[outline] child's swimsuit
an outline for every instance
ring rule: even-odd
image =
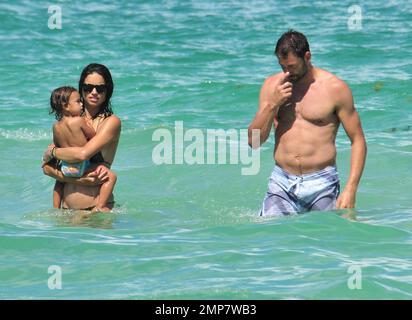
[[[63,174],[65,177],[78,178],[83,176],[86,169],[88,169],[92,163],[100,163],[100,162],[108,164],[103,158],[101,152],[99,152],[93,156],[90,160],[86,160],[81,162],[73,163],[69,163],[65,161],[61,161],[61,170]]]
[[[90,162],[89,160],[85,160],[85,161],[74,163],[68,163],[64,161],[61,161],[61,170],[63,174],[65,177],[78,178],[83,176],[85,170],[90,166]]]

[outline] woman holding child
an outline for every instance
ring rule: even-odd
[[[103,64],[90,64],[83,69],[79,82],[79,93],[82,98],[84,112],[82,116],[88,126],[94,129],[95,135],[82,146],[66,146],[68,144],[50,145],[44,154],[43,159],[44,164],[43,169],[44,173],[62,183],[61,202],[63,208],[72,209],[82,209],[98,211],[106,211],[113,208],[114,200],[112,193],[103,207],[99,204],[99,196],[104,184],[111,180],[113,189],[116,177],[109,169],[115,157],[121,130],[121,120],[113,114],[110,103],[110,99],[112,95],[114,86],[110,72]],[[93,171],[77,178],[70,177],[64,174],[57,165],[58,160],[68,163],[81,163],[88,160],[96,164],[91,167]],[[54,137],[56,132],[54,129]]]

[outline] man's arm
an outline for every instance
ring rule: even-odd
[[[113,115],[108,117],[104,126],[87,144],[82,147],[78,147],[56,148],[54,154],[57,159],[62,160],[69,162],[78,162],[83,161],[89,159],[114,139],[118,139],[120,133],[121,127],[121,123],[119,118]]]
[[[278,111],[279,107],[285,103],[292,95],[292,84],[289,82],[285,82],[289,73],[284,73],[279,76],[272,76],[266,79],[261,89],[259,97],[259,108],[253,120],[248,129],[248,143],[252,148],[256,148],[263,144],[267,139],[270,133],[273,123]],[[252,141],[252,134],[254,129],[260,130],[260,138],[258,142]]]
[[[350,208],[354,208],[355,206],[357,189],[361,178],[365,163],[367,150],[366,143],[359,116],[354,106],[353,97],[350,89],[344,82],[339,80],[338,83],[334,84],[333,92],[337,98],[336,111],[337,116],[341,122],[345,131],[351,142],[351,149],[350,172],[349,177],[344,190],[339,197],[336,205],[337,209]]]

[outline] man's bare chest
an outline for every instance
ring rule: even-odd
[[[297,92],[293,94],[289,102],[280,107],[277,118],[279,122],[290,124],[296,120],[309,122],[315,125],[324,125],[336,120],[335,109],[335,104],[333,98],[329,96],[325,90],[314,89],[310,89],[305,92]]]

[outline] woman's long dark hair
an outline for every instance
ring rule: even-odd
[[[113,110],[112,109],[110,100],[113,93],[114,86],[111,74],[108,68],[104,65],[95,63],[91,63],[84,68],[81,74],[79,82],[79,91],[83,96],[83,87],[85,78],[92,73],[96,73],[100,75],[104,78],[106,87],[106,98],[101,107],[97,115],[104,114],[105,118],[113,114]]]

